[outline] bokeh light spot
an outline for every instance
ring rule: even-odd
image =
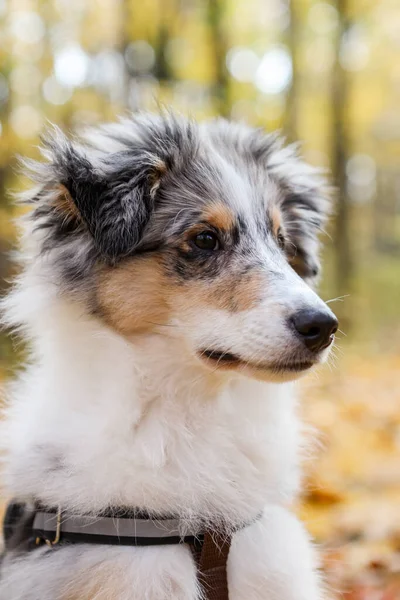
[[[132,73],[145,73],[151,70],[155,63],[155,52],[152,46],[147,41],[139,40],[129,44],[125,52],[125,59],[129,68]]]
[[[251,49],[243,47],[235,47],[230,49],[227,55],[226,60],[227,68],[235,79],[242,82],[249,82],[253,81],[256,72],[259,65],[260,61],[256,53]]]
[[[313,4],[309,11],[308,20],[310,26],[314,32],[321,35],[325,35],[334,32],[338,26],[339,18],[337,10],[333,5],[326,2],[318,2]]]
[[[365,33],[363,28],[358,25],[354,25],[344,34],[340,48],[339,59],[343,68],[348,71],[358,71],[364,69],[368,63],[370,52]]]
[[[254,82],[257,88],[264,93],[269,94],[277,94],[283,92],[290,84],[292,76],[292,60],[289,52],[285,47],[277,46],[265,53],[255,74]]]
[[[347,161],[346,172],[348,179],[348,188],[349,194],[353,201],[360,203],[369,202],[375,193],[376,185],[376,165],[374,160],[371,156],[363,154],[355,154]]]
[[[124,75],[124,64],[122,55],[116,51],[110,50],[104,50],[95,56],[92,62],[91,69],[89,76],[89,82],[101,88],[119,88],[122,86]]]
[[[79,86],[83,85],[87,77],[90,61],[90,59],[86,52],[78,45],[72,45],[63,48],[58,52],[56,53],[54,61],[54,69],[55,75],[60,84],[73,87]]]
[[[33,11],[17,11],[12,14],[10,28],[12,35],[18,40],[22,42],[33,44],[40,42],[45,33],[45,27],[42,19],[39,14]]]
[[[375,162],[371,156],[363,154],[355,154],[347,161],[346,172],[348,177],[351,182],[357,185],[370,185],[375,180],[376,172],[376,167]]]

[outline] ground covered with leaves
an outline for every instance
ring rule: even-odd
[[[340,360],[334,369],[325,368],[304,382],[303,387],[304,395],[302,408],[306,421],[315,426],[317,443],[308,467],[307,492],[299,512],[322,547],[324,568],[333,596],[350,600],[400,600],[400,380],[400,357],[376,356],[370,358],[351,356],[345,359]]]

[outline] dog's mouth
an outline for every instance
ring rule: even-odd
[[[202,358],[206,358],[212,361],[226,365],[231,363],[236,364],[242,362],[242,361],[237,355],[227,352],[220,351],[216,350],[204,350],[199,353]]]
[[[274,374],[279,374],[287,372],[293,372],[291,373],[301,372],[309,369],[316,363],[313,361],[297,361],[297,360],[273,363],[264,363],[247,361],[232,353],[219,350],[207,350],[200,351],[199,357],[211,364],[217,369],[236,368],[244,367],[259,371],[268,371]]]

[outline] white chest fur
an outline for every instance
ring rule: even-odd
[[[291,499],[298,485],[297,459],[299,439],[292,384],[267,384],[243,378],[206,375],[203,367],[189,363],[176,340],[159,335],[145,336],[131,344],[93,319],[81,315],[78,308],[58,302],[41,314],[35,325],[41,334],[35,338],[35,361],[17,387],[13,405],[9,411],[6,429],[9,460],[6,475],[13,493],[21,495],[31,494],[53,504],[61,503],[82,510],[96,510],[112,505],[144,506],[152,510],[171,511],[213,518],[226,517],[235,522],[260,509],[267,502],[279,502]]]

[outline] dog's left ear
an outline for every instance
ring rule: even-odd
[[[322,171],[306,163],[298,156],[297,146],[279,147],[279,152],[271,157],[270,171],[277,176],[283,191],[280,205],[284,226],[288,240],[288,260],[296,272],[311,283],[319,274],[320,270],[319,250],[321,245],[320,236],[325,233],[324,227],[331,212],[333,190],[328,184]]]
[[[289,239],[288,258],[290,263],[294,270],[304,279],[313,280],[320,274],[320,268],[319,252],[320,248],[320,234],[324,232],[324,228],[329,212],[330,206],[326,196],[319,194],[314,188],[287,192],[281,206],[285,228]]]
[[[91,156],[57,132],[57,139],[53,138],[46,142],[51,160],[49,167],[52,169],[52,185],[60,191],[56,200],[58,208],[66,219],[72,220],[87,228],[93,239],[97,249],[105,259],[113,261],[134,251],[141,239],[144,229],[150,218],[153,209],[155,192],[166,167],[161,159],[140,147],[112,154],[102,158]]]

